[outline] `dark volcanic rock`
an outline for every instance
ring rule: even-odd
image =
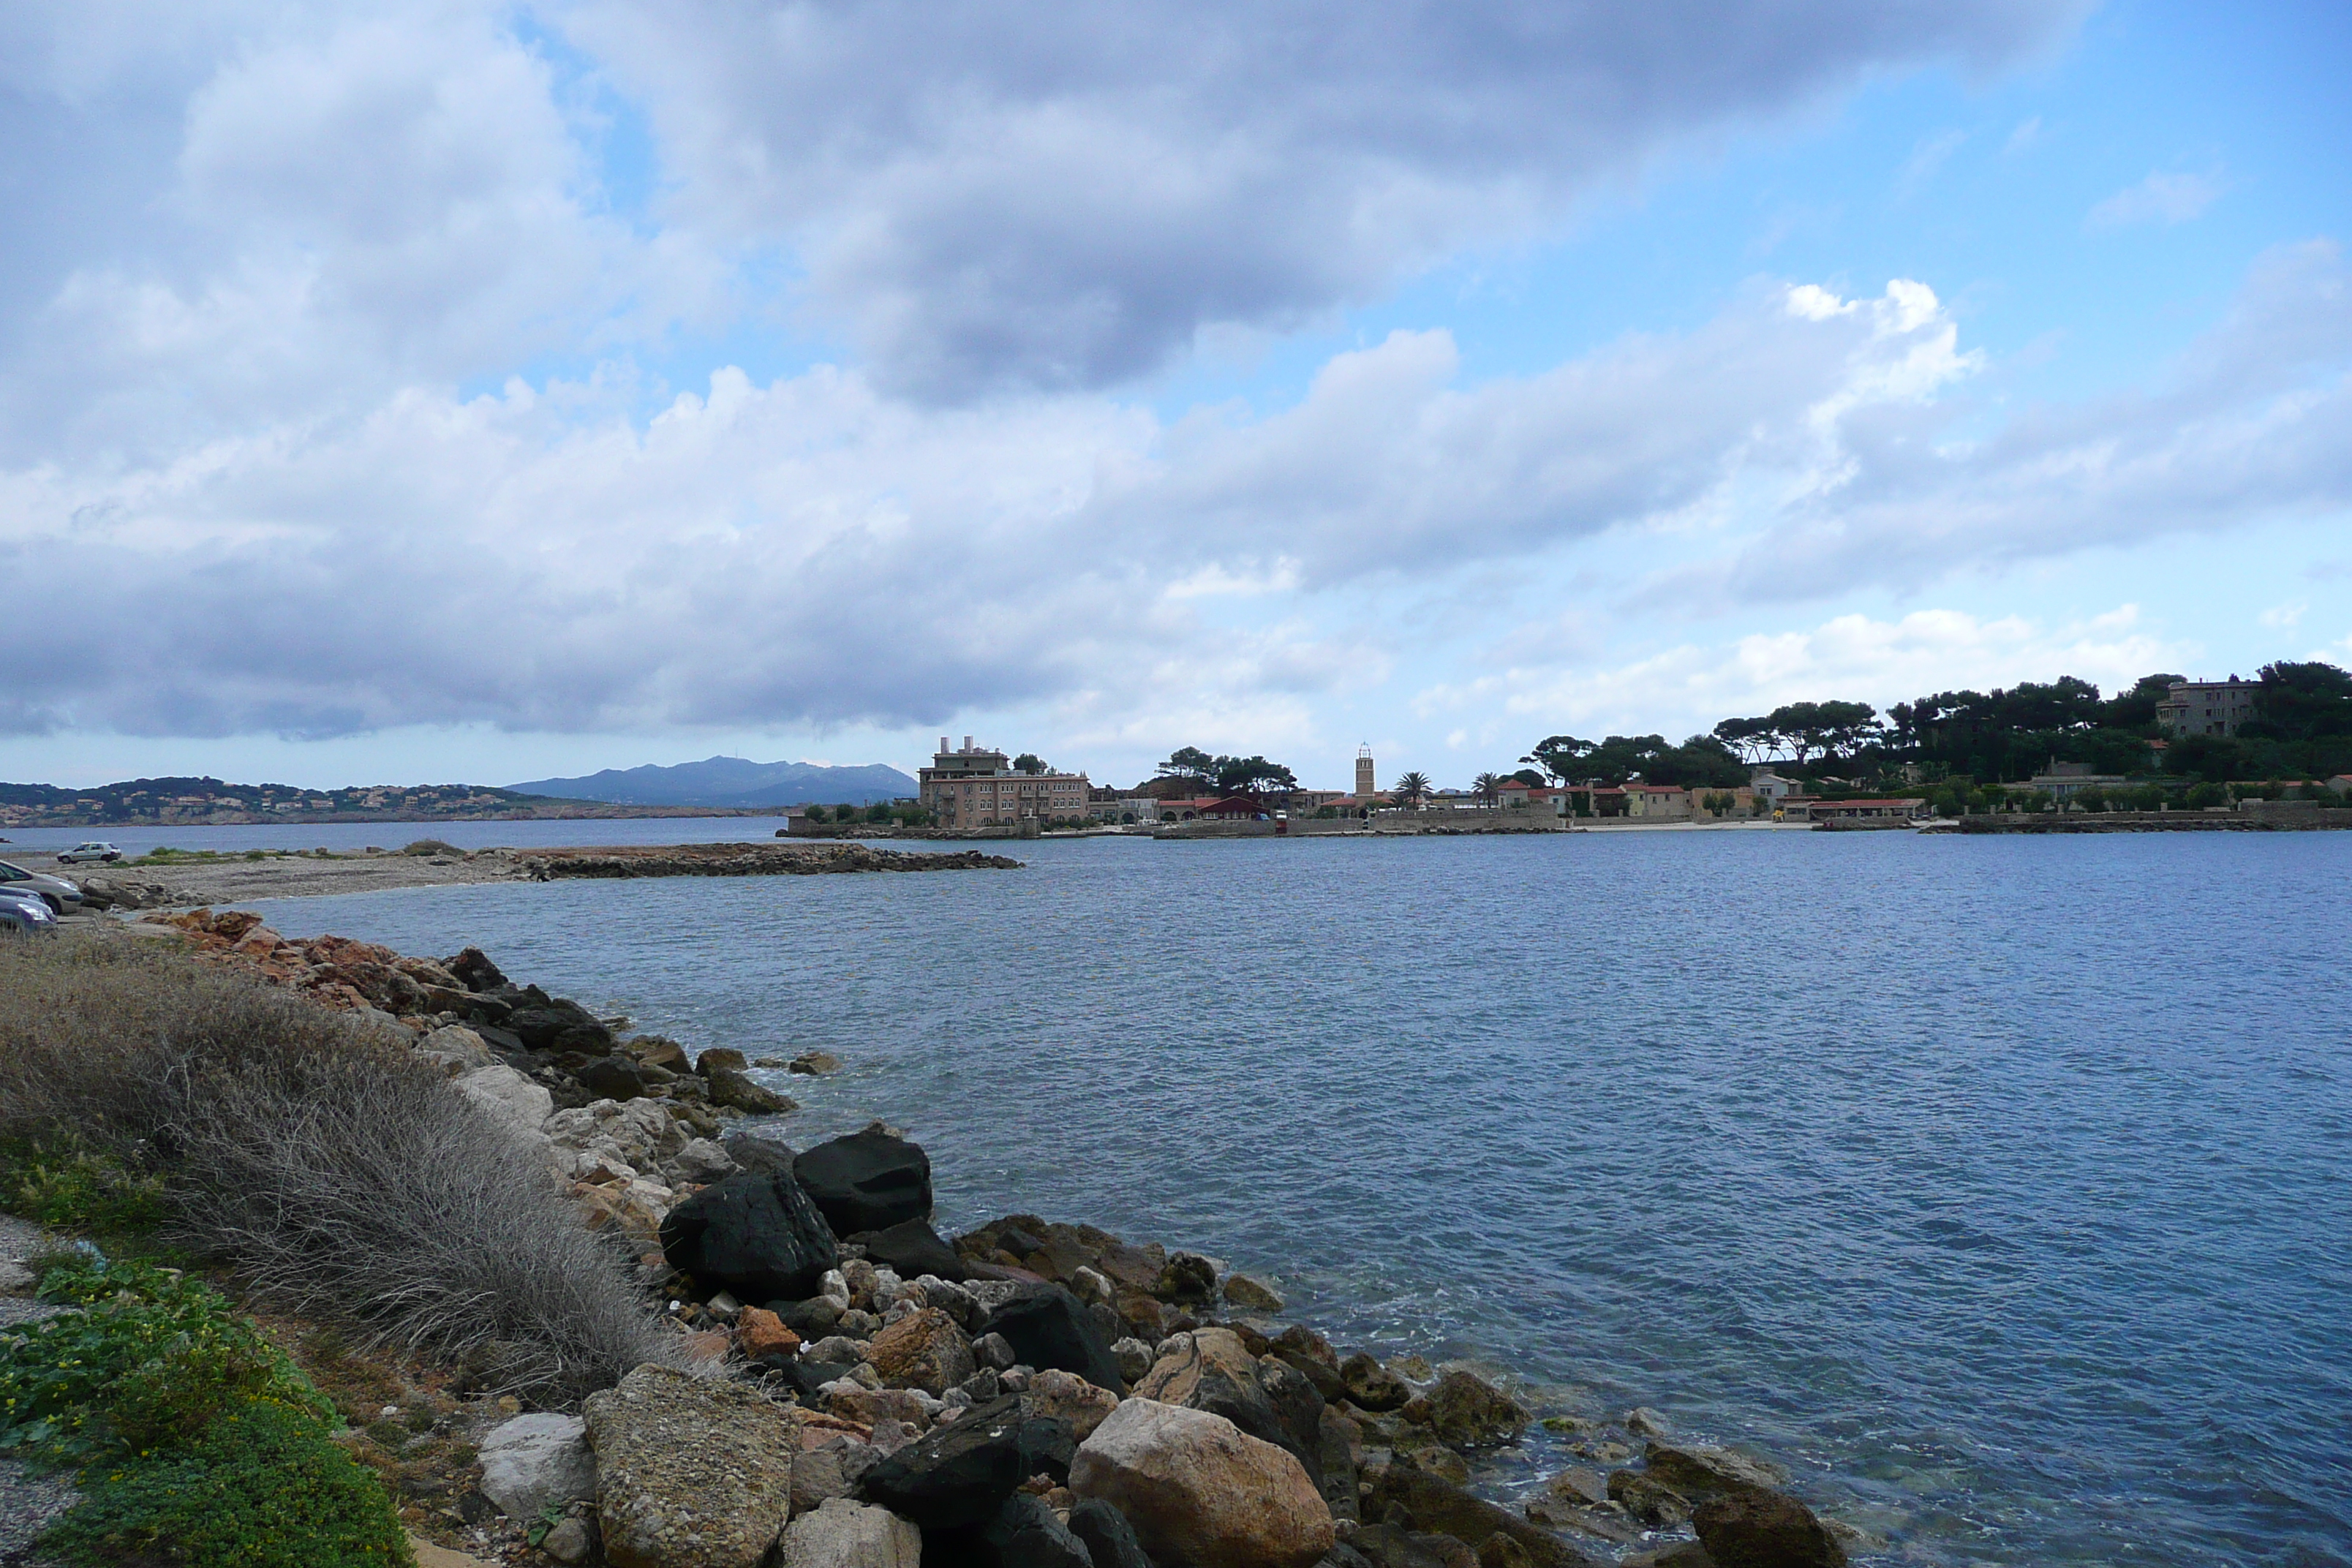
[[[1305,1375],[1285,1361],[1270,1356],[1259,1360],[1255,1375],[1279,1423],[1291,1440],[1287,1445],[1301,1458],[1311,1477],[1318,1477],[1322,1417],[1327,1405]]]
[[[1645,1446],[1645,1462],[1648,1474],[1687,1497],[1697,1499],[1721,1493],[1772,1490],[1789,1481],[1788,1472],[1777,1465],[1727,1449],[1663,1444],[1653,1441]]]
[[[1152,1293],[1165,1300],[1188,1304],[1202,1304],[1215,1300],[1216,1278],[1213,1266],[1206,1259],[1192,1253],[1179,1252],[1169,1259],[1152,1288]]]
[[[1153,1568],[1129,1521],[1118,1507],[1099,1498],[1080,1499],[1070,1510],[1067,1529],[1087,1548],[1093,1568]]]
[[[1428,1426],[1442,1441],[1457,1447],[1498,1444],[1516,1438],[1532,1420],[1531,1413],[1495,1385],[1463,1369],[1448,1368],[1427,1392],[1410,1401],[1402,1413],[1406,1420]]]
[[[1415,1530],[1451,1535],[1475,1550],[1492,1536],[1502,1534],[1524,1551],[1536,1568],[1595,1568],[1594,1562],[1549,1532],[1437,1477],[1399,1464],[1371,1472],[1381,1478],[1364,1505],[1367,1516],[1386,1518],[1391,1507],[1400,1508]]]
[[[796,1176],[839,1236],[888,1228],[908,1220],[929,1220],[933,1204],[929,1158],[919,1146],[890,1134],[877,1126],[815,1146],[797,1157],[794,1169]]]
[[[743,1071],[720,1066],[703,1074],[707,1080],[709,1101],[714,1105],[736,1109],[755,1114],[773,1114],[795,1109],[795,1102],[750,1079]]]
[[[1339,1368],[1348,1398],[1361,1408],[1377,1413],[1402,1409],[1412,1397],[1412,1388],[1367,1352],[1359,1352],[1347,1358]]]
[[[1127,1387],[1109,1341],[1085,1305],[1063,1286],[1050,1285],[1034,1288],[1004,1303],[988,1317],[981,1332],[1000,1334],[1012,1345],[1018,1362],[1037,1369],[1057,1369],[1074,1373],[1098,1387],[1123,1394]]]
[[[1774,1492],[1741,1490],[1715,1498],[1700,1507],[1692,1520],[1702,1544],[1718,1568],[1845,1568],[1847,1558],[1841,1543],[1811,1510],[1797,1500]]]
[[[646,1081],[636,1063],[619,1055],[592,1059],[573,1073],[582,1085],[600,1098],[626,1100],[643,1096]]]
[[[1461,1542],[1451,1538],[1413,1533],[1394,1525],[1372,1525],[1362,1528],[1349,1544],[1360,1559],[1377,1568],[1456,1568],[1446,1547],[1465,1550]]]
[[[444,961],[442,966],[470,991],[478,994],[499,991],[507,987],[509,983],[498,967],[479,948],[469,946],[455,956]]]
[[[703,1190],[672,1210],[660,1227],[659,1237],[668,1261],[709,1290],[724,1289],[745,1301],[806,1298],[815,1291],[824,1272],[836,1265],[838,1255],[834,1237],[821,1215],[790,1175],[739,1173]]]
[[[973,1409],[954,1423],[901,1448],[866,1472],[857,1487],[861,1500],[889,1509],[929,1532],[987,1524],[1023,1482],[1039,1472],[1065,1481],[1075,1447],[1067,1422],[1024,1415],[1020,1397],[1009,1396]]]
[[[774,1300],[768,1303],[768,1310],[776,1313],[782,1321],[805,1342],[812,1343],[833,1334],[840,1320],[840,1311],[832,1301],[819,1297],[798,1301]]]
[[[1090,1552],[1037,1495],[1017,1490],[1003,1506],[979,1539],[979,1563],[999,1568],[1094,1568]]]
[[[887,1265],[904,1279],[910,1279],[928,1274],[956,1283],[967,1278],[967,1268],[961,1256],[923,1220],[911,1219],[882,1230],[857,1233],[847,1239],[866,1246],[868,1259],[879,1265]]]
[[[791,1172],[797,1153],[789,1145],[780,1141],[746,1132],[728,1132],[721,1141],[722,1146],[743,1172],[762,1174]]]

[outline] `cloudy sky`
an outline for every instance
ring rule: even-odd
[[[7,0],[0,26],[0,778],[77,784],[167,771],[305,784],[508,780],[714,754],[915,764],[940,732],[969,733],[1128,783],[1178,744],[1268,754],[1341,785],[1357,743],[1454,784],[1555,731],[1683,733],[1801,696],[1873,700],[2074,673],[2110,687],[2158,668],[2221,676],[2284,656],[2352,660],[2352,13],[2338,4],[1906,0],[1118,5],[414,0]]]

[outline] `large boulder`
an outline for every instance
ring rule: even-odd
[[[1515,1439],[1532,1420],[1531,1413],[1491,1384],[1463,1369],[1448,1368],[1430,1389],[1410,1401],[1402,1410],[1404,1420],[1428,1427],[1442,1442],[1458,1447],[1496,1445]]]
[[[709,1290],[726,1289],[741,1300],[800,1300],[815,1294],[824,1275],[838,1264],[838,1249],[824,1218],[791,1175],[742,1173],[705,1188],[673,1209],[660,1226],[659,1239],[668,1261]]]
[[[793,1462],[800,1447],[797,1426],[784,1407],[741,1384],[649,1363],[628,1373],[616,1387],[591,1395],[583,1406],[596,1465],[596,1495],[605,1557],[614,1568],[757,1568],[772,1546],[789,1514]]]
[[[933,1205],[929,1161],[919,1146],[892,1135],[877,1124],[861,1131],[815,1146],[796,1157],[794,1173],[839,1236],[886,1229],[909,1220],[929,1221]]]
[[[515,1416],[486,1434],[479,1446],[482,1494],[511,1519],[530,1521],[548,1508],[594,1496],[596,1472],[594,1457],[588,1445],[585,1422],[578,1416],[549,1413],[537,1413]]]
[[[1067,1475],[1074,1446],[1066,1423],[1025,1415],[1018,1396],[1006,1396],[971,1410],[960,1419],[900,1449],[866,1472],[859,1483],[859,1496],[917,1523],[926,1531],[957,1530],[987,1524],[1021,1483],[1040,1473],[1058,1478]]]
[[[898,1389],[919,1389],[936,1397],[972,1375],[977,1369],[971,1342],[948,1311],[927,1306],[885,1326],[869,1342],[866,1358],[886,1383]]]
[[[1250,1436],[1223,1417],[1139,1397],[1125,1400],[1079,1448],[1071,1467],[1070,1488],[1078,1497],[1101,1499],[1123,1513],[1148,1553],[1160,1562],[1217,1563],[1222,1568],[1307,1568],[1333,1548],[1334,1521],[1313,1481],[1290,1452]]]
[[[1034,1373],[1023,1395],[1025,1408],[1033,1415],[1062,1419],[1071,1426],[1074,1440],[1082,1444],[1120,1402],[1117,1394],[1091,1383],[1076,1373],[1058,1369],[1046,1369]]]
[[[1653,1443],[1645,1445],[1645,1461],[1648,1473],[1657,1480],[1689,1498],[1701,1498],[1744,1491],[1770,1491],[1787,1483],[1790,1474],[1777,1465],[1725,1448]]]
[[[982,1332],[999,1334],[1012,1348],[1018,1363],[1038,1369],[1055,1368],[1077,1373],[1094,1385],[1118,1392],[1127,1387],[1111,1341],[1085,1305],[1064,1287],[1052,1285],[1029,1287],[997,1307],[985,1321]]]
[[[1175,1337],[1135,1390],[1139,1396],[1221,1415],[1254,1437],[1283,1447],[1307,1467],[1316,1450],[1315,1439],[1304,1445],[1285,1421],[1261,1381],[1258,1365],[1234,1332],[1223,1329],[1204,1329]]]
[[[553,1108],[551,1091],[509,1066],[496,1064],[475,1067],[461,1072],[451,1080],[457,1091],[496,1121],[523,1137],[538,1138]]]
[[[928,1274],[956,1283],[968,1278],[968,1269],[961,1256],[922,1219],[909,1219],[887,1228],[856,1234],[846,1238],[865,1246],[867,1258],[878,1265],[887,1266],[904,1279],[912,1279]]]
[[[1716,1497],[1697,1509],[1692,1523],[1717,1568],[1844,1568],[1848,1559],[1840,1542],[1811,1510],[1796,1500],[1780,1493],[1744,1489]]]
[[[861,1504],[842,1497],[828,1497],[812,1510],[794,1519],[783,1532],[780,1544],[782,1568],[919,1568],[921,1556],[921,1532],[916,1526],[881,1508]]]
[[[1578,1552],[1557,1536],[1436,1476],[1404,1464],[1393,1464],[1372,1472],[1379,1477],[1363,1509],[1368,1517],[1393,1517],[1391,1510],[1401,1510],[1415,1531],[1449,1535],[1477,1550],[1498,1535],[1521,1551],[1536,1568],[1595,1568],[1594,1560]]]

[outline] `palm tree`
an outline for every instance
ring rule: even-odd
[[[1395,781],[1391,793],[1402,803],[1416,809],[1432,792],[1433,786],[1426,774],[1415,771],[1404,773]]]
[[[1479,774],[1473,782],[1473,792],[1475,798],[1487,806],[1498,806],[1500,790],[1507,781],[1505,777],[1490,771]]]

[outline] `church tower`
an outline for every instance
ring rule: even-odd
[[[1354,796],[1360,801],[1369,801],[1376,793],[1375,766],[1369,742],[1360,746],[1355,763]]]

